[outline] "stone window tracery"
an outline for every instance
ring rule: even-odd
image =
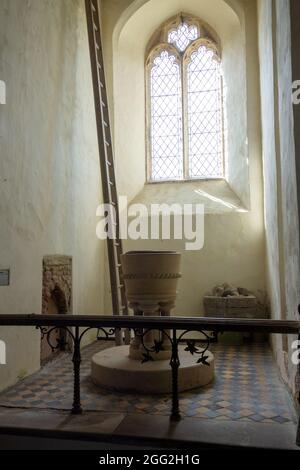
[[[147,175],[148,181],[157,182],[161,181],[218,178],[224,178],[224,148],[222,78],[220,50],[218,41],[208,26],[196,19],[181,14],[165,23],[155,35],[150,45],[146,63],[147,74],[147,140],[148,144]]]

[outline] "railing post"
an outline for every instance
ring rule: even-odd
[[[172,337],[172,354],[170,362],[170,365],[172,369],[172,405],[171,420],[175,421],[179,421],[181,417],[179,407],[178,384],[178,370],[180,365],[180,361],[178,355],[178,344],[176,334],[176,330],[175,328],[171,331],[173,332]]]
[[[80,343],[79,327],[77,326],[75,327],[74,346],[74,350],[72,359],[74,371],[74,397],[72,409],[72,414],[82,414],[82,409],[80,399],[80,366],[81,362]]]

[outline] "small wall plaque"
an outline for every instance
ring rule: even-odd
[[[8,269],[3,269],[5,270],[0,270],[0,286],[9,286],[10,280],[10,270]]]

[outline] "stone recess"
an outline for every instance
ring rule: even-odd
[[[50,256],[45,256],[43,260],[43,277],[42,300],[42,314],[48,314],[48,305],[50,297],[54,297],[58,307],[59,313],[65,314],[71,312],[72,292],[72,258],[68,256],[58,255],[54,255]]]

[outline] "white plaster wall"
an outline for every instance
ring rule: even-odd
[[[291,61],[291,38],[289,2],[276,0],[276,51],[278,82],[278,117],[279,133],[278,138],[279,142],[280,162],[282,218],[283,259],[285,275],[286,309],[285,316],[289,319],[294,319],[298,318],[297,306],[299,302],[300,268],[299,263],[299,227],[295,152],[294,127],[293,111],[291,97],[292,70]]]
[[[268,285],[272,312],[274,319],[280,319],[281,313],[280,282],[280,273],[278,225],[277,184],[276,153],[275,124],[274,111],[275,104],[274,97],[273,45],[272,24],[272,0],[268,0],[258,3],[260,71],[262,119],[262,143],[263,157],[264,191],[265,222],[266,234],[266,266]]]
[[[103,18],[105,47],[112,51],[113,59],[112,64],[108,52],[106,55],[108,67],[113,67],[113,110],[115,135],[115,151],[119,191],[127,192],[130,198],[136,196],[142,189],[145,182],[145,150],[146,146],[145,117],[145,53],[149,39],[162,22],[181,11],[200,17],[216,30],[221,40],[222,52],[222,62],[224,73],[224,92],[228,132],[226,159],[228,163],[226,170],[228,180],[233,189],[247,206],[249,206],[249,180],[248,167],[246,79],[244,26],[235,12],[222,0],[175,0],[148,0],[131,16],[121,30],[119,25],[126,13],[122,9],[117,22],[109,31],[106,23],[111,21],[111,4],[103,1]],[[112,76],[108,71],[108,77]]]
[[[276,12],[275,18],[276,34],[276,44],[277,82],[278,86],[277,95],[278,117],[278,148],[280,172],[280,196],[281,210],[280,225],[282,245],[282,259],[281,268],[283,275],[284,309],[282,313],[283,318],[294,320],[299,318],[297,309],[300,299],[299,291],[300,281],[299,223],[297,188],[295,153],[294,124],[293,111],[291,97],[292,70],[291,61],[291,42],[290,9],[289,2],[276,0],[275,4]],[[294,394],[296,393],[296,381],[297,367],[291,363],[291,343],[296,338],[288,337],[285,343],[284,358],[289,379],[289,384]]]
[[[73,313],[94,314],[103,312],[104,243],[97,241],[95,234],[96,221],[95,212],[100,199],[100,182],[85,14],[83,0],[2,0],[0,4],[0,76],[7,84],[7,104],[0,107],[0,267],[11,269],[11,286],[0,288],[0,313],[41,313],[42,263],[43,256],[58,253],[73,256]],[[7,366],[0,366],[0,388],[6,387],[21,377],[38,369],[40,364],[40,339],[38,331],[28,328],[1,328],[0,337],[7,342]]]
[[[182,277],[179,284],[178,295],[174,314],[184,316],[203,316],[204,312],[202,302],[202,298],[205,293],[211,290],[212,286],[223,283],[225,280],[234,285],[243,285],[254,291],[264,289],[264,248],[261,242],[261,227],[256,218],[244,213],[238,215],[233,213],[225,213],[216,215],[208,213],[205,217],[205,233],[204,248],[199,251],[185,251],[184,242],[176,240],[148,240],[126,241],[125,250],[175,250],[182,253],[182,260],[181,267]]]
[[[258,1],[258,21],[259,43],[260,71],[262,123],[262,144],[263,158],[265,225],[266,241],[266,281],[270,303],[270,307],[272,318],[279,320],[282,315],[282,307],[279,240],[278,223],[279,225],[278,202],[277,198],[278,190],[278,183],[277,185],[278,174],[276,160],[276,138],[275,119],[274,74],[273,37],[272,0]],[[282,337],[278,335],[274,335],[272,339],[273,346],[276,356],[282,353],[283,344]],[[286,377],[286,371],[281,367],[282,372]]]
[[[191,190],[187,186],[176,189],[176,184],[149,185],[133,201],[149,204],[153,202],[174,202],[174,195],[183,202],[206,202],[205,231],[205,244],[203,250],[196,252],[184,252],[183,244],[175,241],[129,241],[124,244],[125,249],[178,249],[183,252],[182,267],[183,277],[181,281],[176,313],[184,315],[199,315],[203,313],[202,296],[216,284],[227,281],[257,290],[265,287],[265,259],[263,208],[262,167],[259,102],[259,74],[257,41],[256,6],[254,1],[227,2],[234,5],[236,14],[222,1],[176,1],[169,2],[138,1],[103,1],[101,2],[107,77],[110,87],[111,111],[114,123],[114,141],[116,158],[118,191],[131,199],[142,190],[145,179],[145,124],[144,57],[146,45],[153,32],[162,22],[180,11],[184,11],[199,16],[210,24],[221,37],[227,73],[231,78],[231,103],[232,109],[230,125],[236,132],[232,135],[230,147],[230,158],[236,162],[228,179],[232,189],[214,184],[209,187],[209,183],[199,183],[199,190],[210,196],[215,196],[220,199],[214,203],[206,196],[195,197],[195,184]],[[235,38],[235,47],[229,48]],[[246,206],[247,212],[238,212]],[[137,5],[144,7],[136,12]],[[107,306],[111,302],[107,296]],[[225,206],[227,201],[232,207]]]
[[[261,83],[262,126],[263,140],[265,213],[267,281],[271,306],[272,317],[276,319],[296,319],[299,300],[299,284],[300,280],[299,265],[299,236],[294,136],[291,91],[292,76],[291,67],[291,50],[289,2],[285,0],[274,1],[268,0],[260,0],[258,4]],[[282,374],[294,393],[296,368],[291,363],[291,345],[292,337],[288,339],[277,335],[273,340],[274,351]]]

